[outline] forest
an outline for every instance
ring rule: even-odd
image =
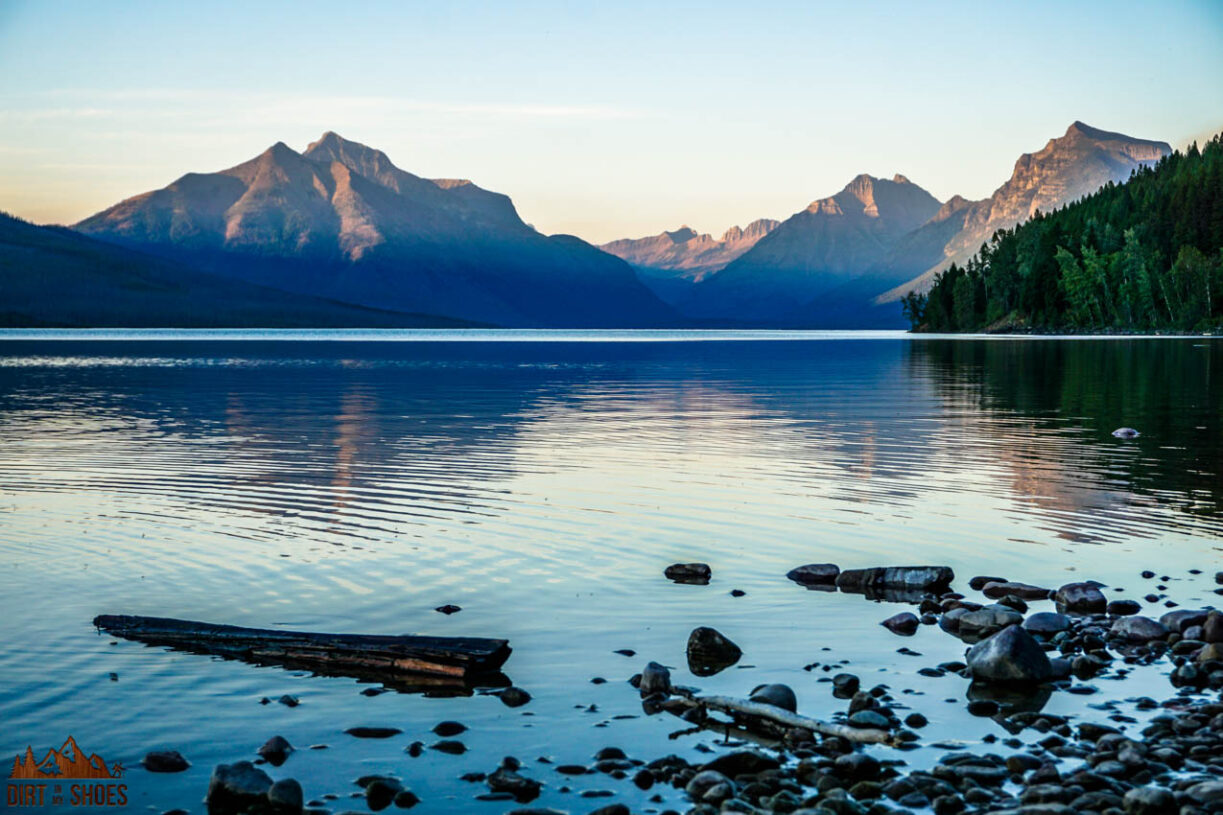
[[[903,312],[916,332],[1063,332],[1067,333],[1208,332],[1223,330],[1223,134],[1218,134],[1200,149],[1196,143],[1134,173],[1126,183],[1106,185],[1092,194],[1051,213],[1036,212],[1030,220],[1012,229],[999,230],[966,265],[952,265],[938,275],[928,295],[912,291],[902,300]]]

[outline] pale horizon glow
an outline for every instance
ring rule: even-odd
[[[1223,130],[1223,5],[1212,2],[1033,4],[1014,7],[955,2],[936,5],[783,3],[754,10],[731,4],[628,3],[586,8],[551,2],[507,4],[364,3],[338,11],[334,4],[37,2],[10,0],[0,6],[0,209],[40,223],[72,223],[132,195],[164,186],[187,172],[212,172],[239,164],[280,140],[299,151],[327,130],[383,150],[401,168],[425,177],[460,177],[511,196],[522,218],[546,233],[571,233],[593,242],[655,234],[684,224],[713,235],[762,217],[783,219],[863,172],[882,177],[903,174],[938,197],[984,198],[1008,177],[1018,155],[1039,149],[1074,121],[1180,146]]]

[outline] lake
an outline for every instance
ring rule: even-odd
[[[846,705],[831,695],[826,666],[851,670],[931,718],[920,739],[977,745],[1003,730],[965,712],[966,679],[919,676],[918,668],[963,657],[965,645],[931,625],[902,640],[878,622],[910,606],[804,589],[784,576],[801,563],[951,565],[963,592],[971,575],[992,574],[1052,587],[1090,577],[1135,599],[1166,586],[1144,612],[1158,617],[1166,601],[1210,605],[1223,550],[1223,340],[1202,338],[1049,339],[912,337],[896,333],[574,332],[6,332],[0,340],[0,607],[0,758],[59,746],[70,733],[84,750],[124,764],[133,808],[199,810],[212,766],[246,758],[276,733],[299,748],[272,777],[293,777],[334,811],[357,808],[355,777],[384,772],[399,776],[423,799],[416,812],[504,812],[513,805],[473,800],[486,786],[457,778],[514,754],[545,787],[538,804],[584,813],[614,799],[641,811],[688,807],[680,790],[639,789],[604,775],[560,776],[554,766],[584,762],[608,744],[643,759],[719,748],[712,732],[668,737],[688,725],[667,714],[647,716],[627,679],[652,659],[670,666],[676,682],[738,696],[767,681],[791,684],[804,714],[827,719]],[[130,613],[302,630],[506,637],[514,649],[504,673],[534,699],[513,709],[492,695],[361,694],[365,683],[152,648],[97,633],[90,622],[97,613]],[[1136,668],[1126,681],[1098,680],[1091,698],[1055,692],[1045,709],[1080,717],[1090,704],[1169,694],[1167,662]],[[712,625],[744,648],[741,663],[709,678],[690,675],[683,651],[690,630]],[[444,719],[465,723],[465,755],[403,752]],[[185,774],[153,775],[138,767],[146,750],[176,748],[194,764]],[[709,586],[672,585],[661,572],[675,561],[707,561],[714,571]],[[359,724],[398,727],[404,734],[387,740],[355,739],[342,731]],[[925,748],[903,756],[917,767],[939,755]],[[1139,439],[1113,438],[1119,426],[1138,428]],[[297,695],[299,707],[259,702]],[[577,796],[611,790],[613,799]],[[1142,580],[1144,568],[1168,579]]]

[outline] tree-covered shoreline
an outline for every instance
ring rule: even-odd
[[[1070,333],[1213,332],[1223,330],[1223,137],[1220,133],[1201,149],[1195,144],[1134,173],[1127,183],[1105,185],[1099,191],[1049,214],[1036,212],[1030,220],[1012,229],[998,231],[964,266],[954,264],[937,276],[929,294],[910,292],[901,303],[914,331]]]

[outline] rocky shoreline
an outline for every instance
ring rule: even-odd
[[[676,800],[689,815],[732,813],[795,813],[799,815],[882,815],[889,813],[1028,815],[1145,815],[1223,813],[1223,613],[1213,608],[1181,608],[1162,593],[1169,578],[1143,572],[1152,589],[1139,600],[1109,595],[1102,584],[1082,580],[1053,589],[983,574],[967,582],[977,599],[951,589],[956,577],[948,567],[888,567],[842,570],[833,564],[807,564],[785,575],[807,589],[861,594],[870,599],[911,604],[914,610],[888,616],[879,623],[901,639],[931,625],[965,643],[965,659],[922,667],[921,676],[967,680],[968,713],[992,720],[1006,735],[986,734],[983,749],[921,743],[927,716],[885,683],[870,687],[841,664],[806,664],[846,707],[827,722],[801,716],[795,691],[781,683],[758,686],[745,698],[703,696],[699,689],[673,684],[669,668],[650,660],[628,681],[647,715],[676,716],[684,727],[676,736],[706,731],[722,735],[721,748],[703,762],[677,756],[634,757],[613,746],[595,752],[592,763],[551,767],[564,778],[599,775],[652,793],[642,813],[677,813]],[[260,750],[260,759],[215,767],[206,796],[209,812],[328,813],[341,796],[331,794],[306,801],[299,783],[290,778],[274,782],[257,764],[281,765],[293,747],[276,736]],[[531,806],[545,785],[517,758],[508,756],[494,769],[463,774],[478,802],[502,802],[515,815],[547,815],[559,810]],[[1162,667],[1172,685],[1167,698],[1136,697],[1126,700],[1146,723],[1115,702],[1092,706],[1086,679],[1122,680],[1140,665]],[[711,627],[697,627],[687,641],[688,668],[695,677],[711,676],[735,664],[743,654],[739,646]],[[401,779],[387,774],[355,779],[366,810],[413,807],[421,801]],[[416,741],[405,750],[410,757],[428,749],[462,752],[463,724],[443,721],[433,731],[444,739],[428,748]],[[597,815],[625,815],[633,810],[621,802],[598,806],[597,798],[615,797],[614,790],[586,790],[572,811]],[[676,583],[709,584],[711,567],[698,563],[670,565],[664,575]],[[169,773],[187,766],[181,756],[162,754],[146,757],[146,769]],[[930,767],[910,770],[905,757],[919,746],[944,751]],[[1055,693],[1085,699],[1069,716],[1043,710]],[[1213,575],[1215,592],[1223,595],[1223,571]],[[1140,614],[1145,606],[1162,609],[1159,617]],[[1212,578],[1198,569],[1189,573],[1204,583]],[[1053,610],[1032,610],[1041,602],[1053,604]]]

